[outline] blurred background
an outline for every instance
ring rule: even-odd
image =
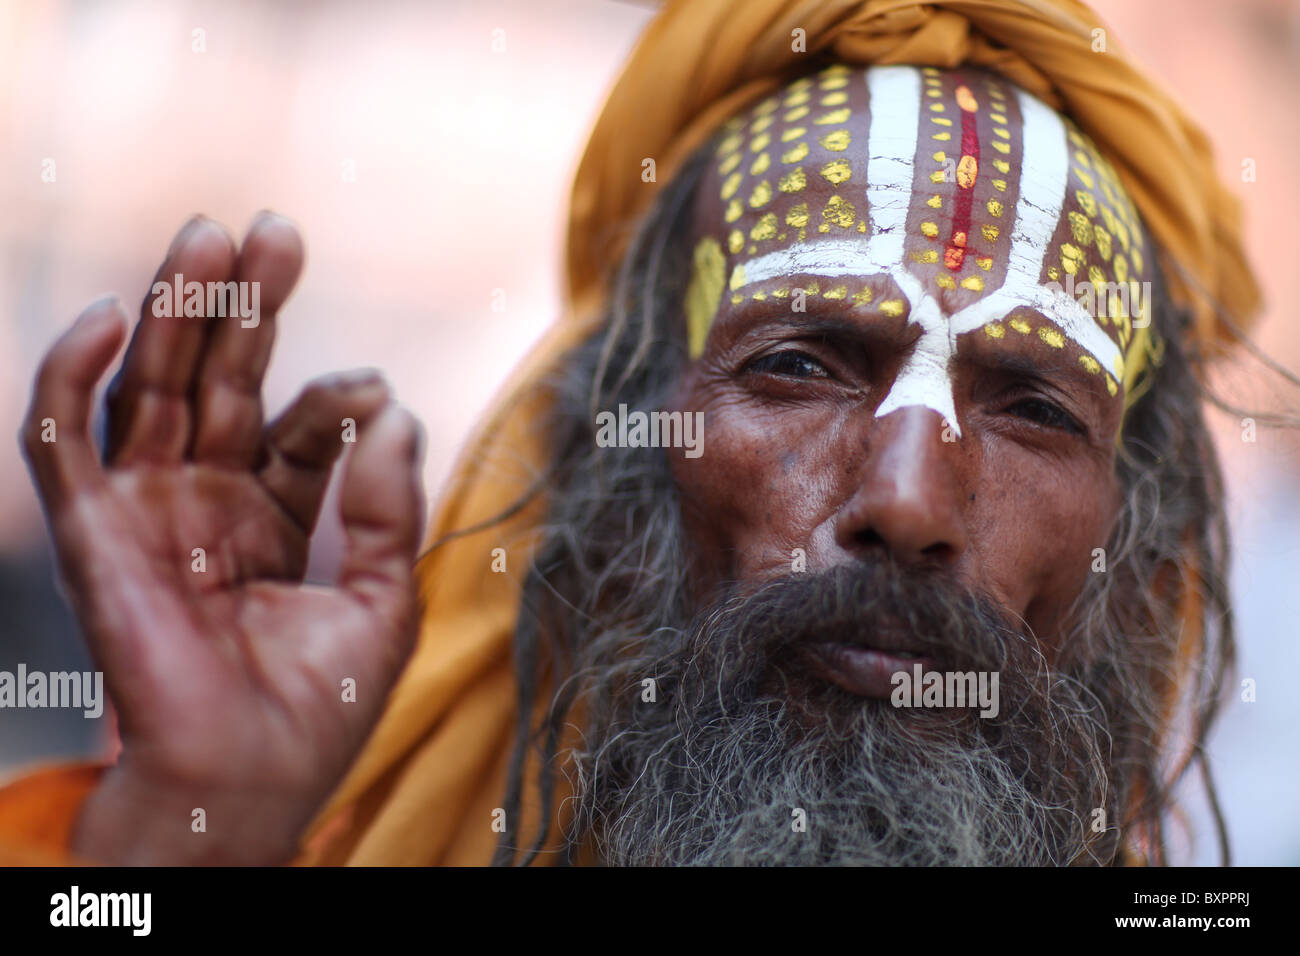
[[[277,413],[309,378],[336,369],[377,365],[427,429],[426,489],[434,498],[471,426],[509,372],[560,310],[562,241],[569,188],[587,129],[654,5],[613,0],[438,0],[434,2],[187,2],[183,0],[4,0],[0,19],[0,669],[90,669],[77,629],[57,590],[43,520],[15,440],[38,359],[86,303],[109,291],[139,303],[175,231],[197,211],[241,234],[257,210],[270,207],[298,221],[307,241],[307,265],[296,294],[284,311],[266,390],[268,413]],[[1290,240],[1300,219],[1300,114],[1293,103],[1300,76],[1300,4],[1294,0],[1096,0],[1113,34],[1212,134],[1222,175],[1244,202],[1249,244],[1270,304],[1255,339],[1268,357],[1300,370],[1300,332],[1289,287],[1297,274]],[[1210,750],[1238,863],[1300,865],[1300,694],[1286,683],[1300,675],[1300,448],[1293,436],[1262,428],[1246,443],[1239,416],[1212,413],[1229,484],[1235,547],[1233,585],[1240,630],[1239,674],[1256,682],[1256,701],[1232,703],[1212,739]],[[41,759],[102,753],[110,726],[71,710],[1,710],[0,777]],[[1219,390],[1252,410],[1297,403],[1253,362],[1223,370]],[[1178,842],[1178,862],[1218,861],[1204,801],[1187,789],[1188,840]],[[333,540],[327,529],[315,565],[328,566]],[[1254,160],[1255,180],[1242,181],[1245,159]]]

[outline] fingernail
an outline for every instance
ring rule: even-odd
[[[249,233],[265,222],[280,220],[284,220],[286,218],[270,209],[261,209],[253,217],[248,229]]]
[[[90,316],[100,314],[105,311],[108,306],[116,304],[120,310],[121,301],[119,295],[114,293],[105,295],[97,299],[84,308],[74,324],[79,325],[86,321]]]
[[[341,371],[335,374],[334,379],[337,384],[344,387],[349,387],[376,381],[382,381],[383,376],[380,370],[372,367],[361,368]]]
[[[195,214],[185,223],[180,231],[173,240],[168,250],[167,256],[173,255],[187,240],[194,230],[205,218],[200,214]]]
[[[380,384],[387,387],[387,383],[379,370],[372,368],[361,368],[357,369],[332,372],[320,377],[317,381],[320,385],[334,389],[351,389],[361,386]]]

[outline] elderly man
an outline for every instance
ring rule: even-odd
[[[885,23],[910,45],[910,63],[863,52],[848,41],[870,3],[814,12],[776,1],[669,5],[633,59],[579,172],[570,255],[576,308],[603,306],[555,334],[471,447],[411,582],[421,523],[417,428],[371,373],[324,378],[265,426],[259,396],[280,309],[301,269],[302,243],[285,219],[260,216],[239,250],[216,224],[196,218],[173,243],[159,276],[259,283],[261,320],[161,317],[147,301],[109,400],[109,434],[98,452],[88,437],[92,391],[126,336],[118,304],[96,303],[51,350],[37,380],[25,436],[68,588],[119,714],[122,750],[115,765],[31,777],[0,798],[9,829],[40,798],[59,808],[48,842],[78,857],[119,863],[464,862],[987,864],[1162,862],[1172,786],[1210,722],[1231,648],[1220,489],[1193,370],[1214,337],[1186,276],[1198,247],[1169,226],[1192,215],[1133,174],[1133,153],[1099,146],[1107,114],[1060,73],[1077,111],[1007,55],[1017,36],[1026,55],[1086,56],[1090,21],[1075,3],[1045,16],[1010,4],[911,11],[918,20]],[[706,83],[663,190],[643,217],[627,218],[642,164],[607,172],[677,121],[630,109],[662,44],[692,25],[700,44],[720,22],[763,63]],[[340,503],[349,547],[335,588],[303,587],[306,549],[332,465],[354,437]],[[1202,284],[1248,312],[1255,292],[1223,222],[1219,276]],[[1182,117],[1142,93],[1144,107],[1178,129]],[[800,63],[799,29],[829,56]],[[1212,181],[1183,203],[1223,202]],[[647,134],[607,118],[645,115]],[[745,21],[758,5],[789,16]],[[58,422],[58,441],[40,441],[46,419]]]

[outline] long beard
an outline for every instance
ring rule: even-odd
[[[1108,861],[1115,854],[1114,794],[1109,791],[1105,732],[1096,698],[1077,676],[1051,672],[1036,643],[1005,623],[994,604],[940,579],[918,577],[886,561],[789,577],[748,596],[721,601],[687,628],[661,630],[590,665],[589,723],[583,748],[575,754],[576,839],[588,842],[603,862],[620,865],[1051,865]],[[980,717],[979,708],[900,709],[885,701],[857,697],[812,675],[804,652],[818,642],[848,640],[886,627],[898,630],[945,671],[998,673],[1001,705],[995,717]]]

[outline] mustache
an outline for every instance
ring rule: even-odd
[[[693,635],[689,657],[699,664],[708,658],[724,677],[743,683],[762,679],[764,670],[796,668],[810,647],[827,644],[858,644],[891,653],[901,652],[933,661],[936,669],[958,671],[1012,671],[1025,675],[1041,670],[1045,662],[1036,638],[992,597],[936,572],[907,569],[886,555],[813,573],[791,574],[768,582],[745,594],[735,593],[719,602],[687,632]]]

